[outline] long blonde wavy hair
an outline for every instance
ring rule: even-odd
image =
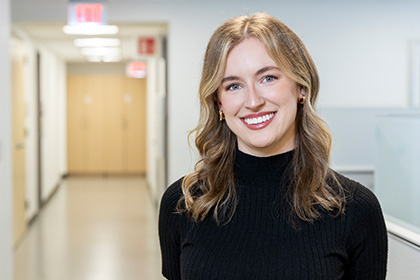
[[[232,18],[216,29],[209,42],[205,54],[199,91],[200,99],[200,118],[197,126],[190,134],[196,133],[195,144],[201,156],[195,167],[195,171],[185,177],[182,183],[183,196],[178,203],[178,211],[190,214],[194,221],[202,221],[211,211],[216,222],[229,221],[234,214],[237,203],[237,197],[234,181],[234,161],[237,139],[225,122],[219,120],[217,101],[217,92],[224,75],[226,60],[230,50],[246,38],[257,38],[264,44],[269,55],[277,64],[284,74],[297,83],[306,92],[306,102],[298,107],[296,122],[295,150],[292,165],[291,196],[292,212],[303,221],[312,221],[319,217],[321,209],[339,214],[344,212],[345,204],[344,191],[329,167],[329,158],[331,147],[331,136],[324,122],[316,114],[314,108],[319,89],[319,77],[313,61],[302,42],[294,32],[276,18],[263,13],[258,13],[251,16],[243,16]],[[331,185],[326,182],[329,177],[337,183]]]

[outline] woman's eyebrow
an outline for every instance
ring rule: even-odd
[[[227,81],[239,80],[240,78],[237,76],[230,76],[223,78],[221,83],[223,83]]]
[[[278,67],[274,66],[267,66],[265,67],[264,67],[257,71],[255,75],[257,76],[263,74],[263,73],[274,69],[275,70],[281,71],[280,70]]]
[[[258,70],[255,74],[257,76],[262,74],[266,72],[274,69],[280,71],[280,69],[278,67],[274,66],[267,66]],[[239,80],[241,79],[237,76],[229,76],[222,79],[221,84],[227,81]]]

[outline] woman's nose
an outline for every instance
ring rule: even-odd
[[[254,110],[259,108],[260,107],[265,104],[265,99],[255,86],[250,86],[249,88],[248,86],[247,98],[245,102],[245,107],[249,108]]]

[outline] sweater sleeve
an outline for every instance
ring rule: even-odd
[[[159,236],[162,261],[162,273],[167,279],[174,280],[181,280],[180,269],[180,241],[181,219],[182,218],[180,214],[175,213],[177,203],[182,194],[181,189],[181,184],[182,180],[178,180],[178,181],[169,186],[163,195],[161,201],[159,215]]]
[[[380,205],[374,194],[368,189],[352,181],[356,186],[354,194],[348,206],[347,212],[348,226],[347,230],[348,238],[347,249],[350,261],[348,268],[349,279],[359,279],[382,280],[386,278],[388,246],[387,233],[384,219]]]

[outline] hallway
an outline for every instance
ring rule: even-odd
[[[64,180],[57,192],[41,212],[24,237],[15,251],[14,262],[15,280],[127,280],[136,279],[159,280],[163,279],[160,272],[160,255],[157,234],[157,212],[152,204],[144,177],[70,177]]]

